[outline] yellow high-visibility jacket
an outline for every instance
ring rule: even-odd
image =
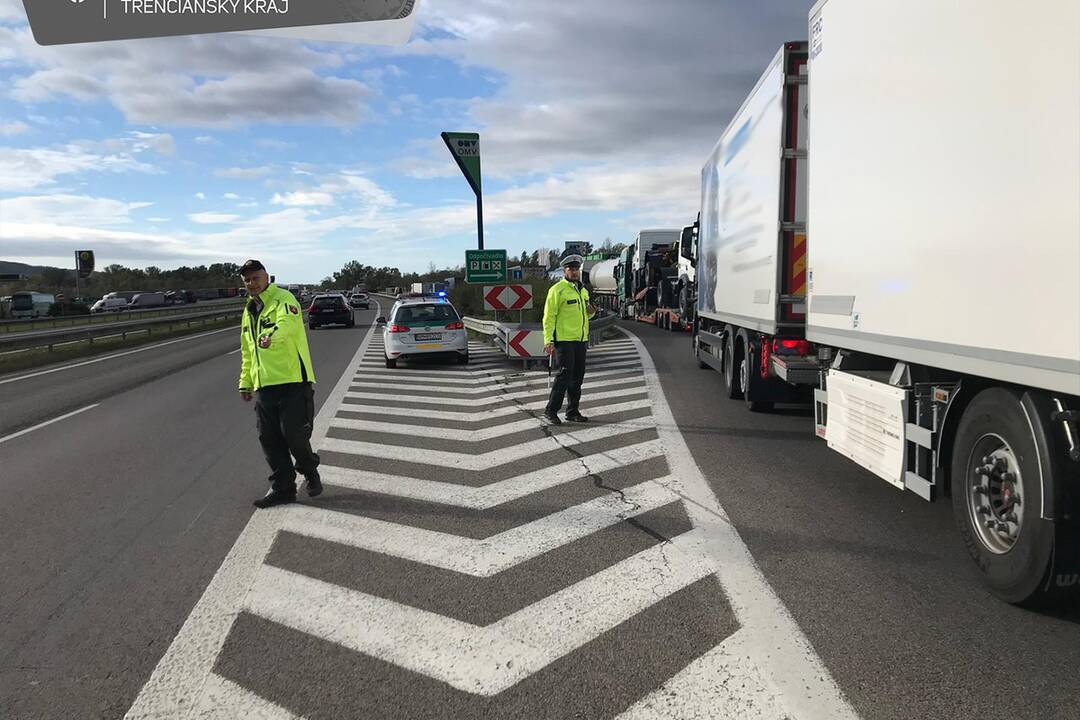
[[[291,292],[270,284],[259,298],[264,305],[256,318],[253,298],[247,299],[241,325],[241,354],[242,358],[239,385],[241,391],[252,392],[267,386],[306,381],[314,383],[315,379],[304,324],[303,314],[299,302]],[[270,347],[260,348],[257,340],[264,335],[270,336]]]
[[[543,319],[544,342],[547,344],[558,341],[587,341],[589,336],[589,320],[592,316],[587,309],[589,298],[588,290],[573,283],[564,278],[550,287],[546,298]]]

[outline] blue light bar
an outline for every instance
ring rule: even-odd
[[[441,291],[436,294],[440,297],[446,297],[447,293],[445,291]]]

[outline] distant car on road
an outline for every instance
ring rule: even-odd
[[[454,358],[461,364],[467,364],[469,360],[467,332],[459,313],[448,299],[440,297],[418,297],[401,299],[393,306],[389,319],[382,317],[377,318],[376,323],[383,326],[386,368],[394,368],[399,360],[413,360],[421,358]]]
[[[354,292],[349,299],[349,304],[354,308],[360,308],[369,309],[370,305],[369,297],[366,292]]]
[[[311,331],[327,324],[339,324],[351,328],[355,323],[352,309],[343,295],[336,293],[315,296],[308,310],[308,326]]]
[[[121,312],[128,309],[128,302],[122,298],[115,298],[105,297],[95,302],[90,308],[90,312],[94,314],[112,312]]]

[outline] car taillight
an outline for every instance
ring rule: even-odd
[[[462,321],[457,321],[446,325],[446,330],[463,330],[465,326]]]
[[[403,333],[411,331],[408,326],[396,324],[391,324],[389,327],[389,332],[394,333]]]
[[[772,352],[777,354],[794,355],[807,355],[811,354],[811,344],[808,340],[785,339],[774,339],[772,343]]]

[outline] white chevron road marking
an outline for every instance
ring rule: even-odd
[[[479,487],[464,486],[459,484],[411,478],[327,465],[319,466],[324,483],[354,490],[392,495],[430,502],[481,510],[492,508],[560,485],[642,461],[663,456],[663,448],[657,439],[629,446],[595,453]]]
[[[202,694],[193,714],[200,720],[236,720],[240,718],[247,720],[303,720],[279,705],[262,698],[231,681],[212,672],[202,689]]]
[[[538,418],[529,418],[513,421],[497,426],[474,430],[453,428],[422,426],[410,424],[408,416],[402,416],[399,422],[379,422],[368,420],[343,419],[335,417],[331,422],[331,426],[341,428],[376,433],[401,435],[412,439],[419,436],[471,443],[490,440],[520,432],[544,427],[544,421]],[[606,415],[651,407],[651,401],[646,399],[619,403],[604,407],[602,413],[597,413],[590,420],[600,424]],[[654,426],[649,418],[636,421],[641,426]]]
[[[372,369],[359,371],[354,377],[354,382],[403,383],[402,387],[413,387],[428,382],[436,382],[447,386],[444,391],[450,386],[470,388],[490,388],[495,383],[501,385],[528,381],[545,380],[550,376],[546,370],[523,372],[513,369],[500,373],[490,373],[485,377],[474,377],[454,376],[439,372],[418,372],[405,375],[395,370]],[[587,370],[587,377],[593,378],[602,374],[615,374],[641,369],[641,362],[635,359],[596,367]]]
[[[252,587],[244,600],[245,609],[259,616],[433,678],[467,692],[488,696],[501,692],[666,597],[710,573],[708,564],[678,550],[680,537],[641,552],[484,628],[269,566],[260,567]]]
[[[367,517],[297,505],[288,508],[282,529],[290,532],[389,555],[443,569],[479,577],[489,577],[622,521],[678,500],[678,496],[657,482],[645,482],[624,490],[624,497],[611,493],[483,539],[476,539],[414,527]]]
[[[537,411],[546,407],[548,400],[545,398],[527,403],[502,406],[465,412],[446,410],[417,409],[390,405],[346,403],[341,406],[340,411],[368,412],[374,414],[399,416],[412,418],[420,414],[429,419],[468,421],[482,421],[504,416],[518,416],[523,411]],[[632,394],[639,395],[646,391],[643,387],[639,389],[627,388],[583,394],[583,408],[591,408],[589,412],[598,411],[600,403],[606,408],[610,404],[623,402],[626,397]],[[393,401],[395,397],[381,394],[370,394],[365,396],[368,400]],[[407,398],[416,402],[430,402],[422,397]],[[455,407],[454,403],[446,404],[447,408]]]
[[[506,402],[533,396],[545,392],[545,388],[541,387],[509,392],[494,392],[467,399],[438,396],[434,394],[418,395],[394,395],[389,391],[384,393],[357,391],[349,390],[345,397],[373,400],[384,400],[388,397],[395,397],[403,401],[418,402],[456,407],[466,404],[474,408],[490,405],[500,405]],[[611,383],[605,380],[591,380],[587,374],[586,379],[582,386],[583,398],[588,397],[587,392],[592,389],[610,387]],[[645,380],[636,378],[628,378],[614,382],[623,387],[623,392],[631,392],[634,385],[643,387]],[[425,390],[425,392],[433,393],[438,391]],[[400,391],[404,388],[393,388]],[[439,390],[446,391],[446,387]]]
[[[427,385],[420,382],[408,383],[380,376],[369,377],[366,373],[361,373],[353,383],[351,387],[364,389],[381,388],[418,392],[427,391],[434,393],[453,393],[477,396],[488,395],[503,389],[517,390],[532,386],[546,386],[547,376],[538,376],[519,378],[513,376],[478,384],[472,387],[461,385],[451,387],[442,385]],[[613,375],[621,375],[641,371],[641,363],[635,362],[630,365],[588,373],[586,377],[593,385]]]
[[[498,469],[545,452],[555,451],[598,440],[606,439],[642,430],[640,424],[626,424],[614,423],[561,434],[555,437],[544,437],[514,446],[477,454],[468,448],[460,452],[423,449],[410,453],[397,446],[389,446],[379,443],[327,438],[319,445],[322,450],[394,460],[402,460],[445,468],[474,471]]]

